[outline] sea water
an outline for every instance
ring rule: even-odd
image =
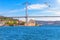
[[[0,29],[0,40],[60,40],[60,26],[58,25],[45,25],[41,26],[31,26],[33,27],[27,26],[1,26]]]

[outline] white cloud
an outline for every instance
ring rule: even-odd
[[[44,4],[31,4],[33,5],[29,5],[28,8],[30,10],[36,10],[39,9],[37,10],[43,9],[48,7],[48,5]]]
[[[41,12],[48,14],[46,13],[50,14],[55,14],[51,16],[60,16],[60,10],[51,8],[50,10],[45,10]],[[46,17],[42,18],[35,18],[35,20],[47,21],[60,21],[60,17]],[[44,13],[43,16],[46,16]],[[38,16],[37,14],[36,16]],[[50,12],[51,12],[52,13],[50,13]],[[41,17],[41,14],[40,15]],[[48,16],[48,15],[47,14],[47,16]]]
[[[56,0],[58,4],[59,3],[60,5],[60,0]]]
[[[24,9],[13,9],[15,10],[4,11],[0,12],[0,14],[6,14],[15,13],[24,11]]]
[[[55,8],[55,10],[51,9],[52,10],[48,10],[48,11],[53,13],[54,15],[52,16],[57,15],[55,16],[60,16],[60,10],[56,10]]]
[[[60,16],[60,11],[55,11],[55,13],[54,11],[55,15]]]
[[[19,10],[12,10],[8,11],[8,13],[13,13],[21,11]]]
[[[51,17],[50,18],[48,17],[49,18],[43,17],[45,18],[36,18],[35,20],[47,21],[60,21],[60,18],[56,17],[55,18]]]
[[[15,13],[20,12],[25,10],[23,9],[17,9],[15,10],[11,10],[7,12],[9,13]]]

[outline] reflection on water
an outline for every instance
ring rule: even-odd
[[[37,27],[39,26],[33,27],[21,27],[23,26],[19,27],[20,26],[15,27],[11,26],[12,27],[0,27],[0,40],[60,40],[60,27],[59,26],[55,26],[51,25],[53,26],[49,25],[51,26],[46,25],[48,26],[43,26]]]

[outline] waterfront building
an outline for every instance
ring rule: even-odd
[[[28,20],[30,21],[26,24],[25,22],[25,26],[35,26],[36,25],[35,21],[31,19],[32,20]]]

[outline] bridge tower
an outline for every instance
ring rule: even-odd
[[[26,25],[28,25],[28,7],[29,3],[27,2],[24,3],[26,7],[25,6],[25,10],[26,16],[25,15],[26,21]]]

